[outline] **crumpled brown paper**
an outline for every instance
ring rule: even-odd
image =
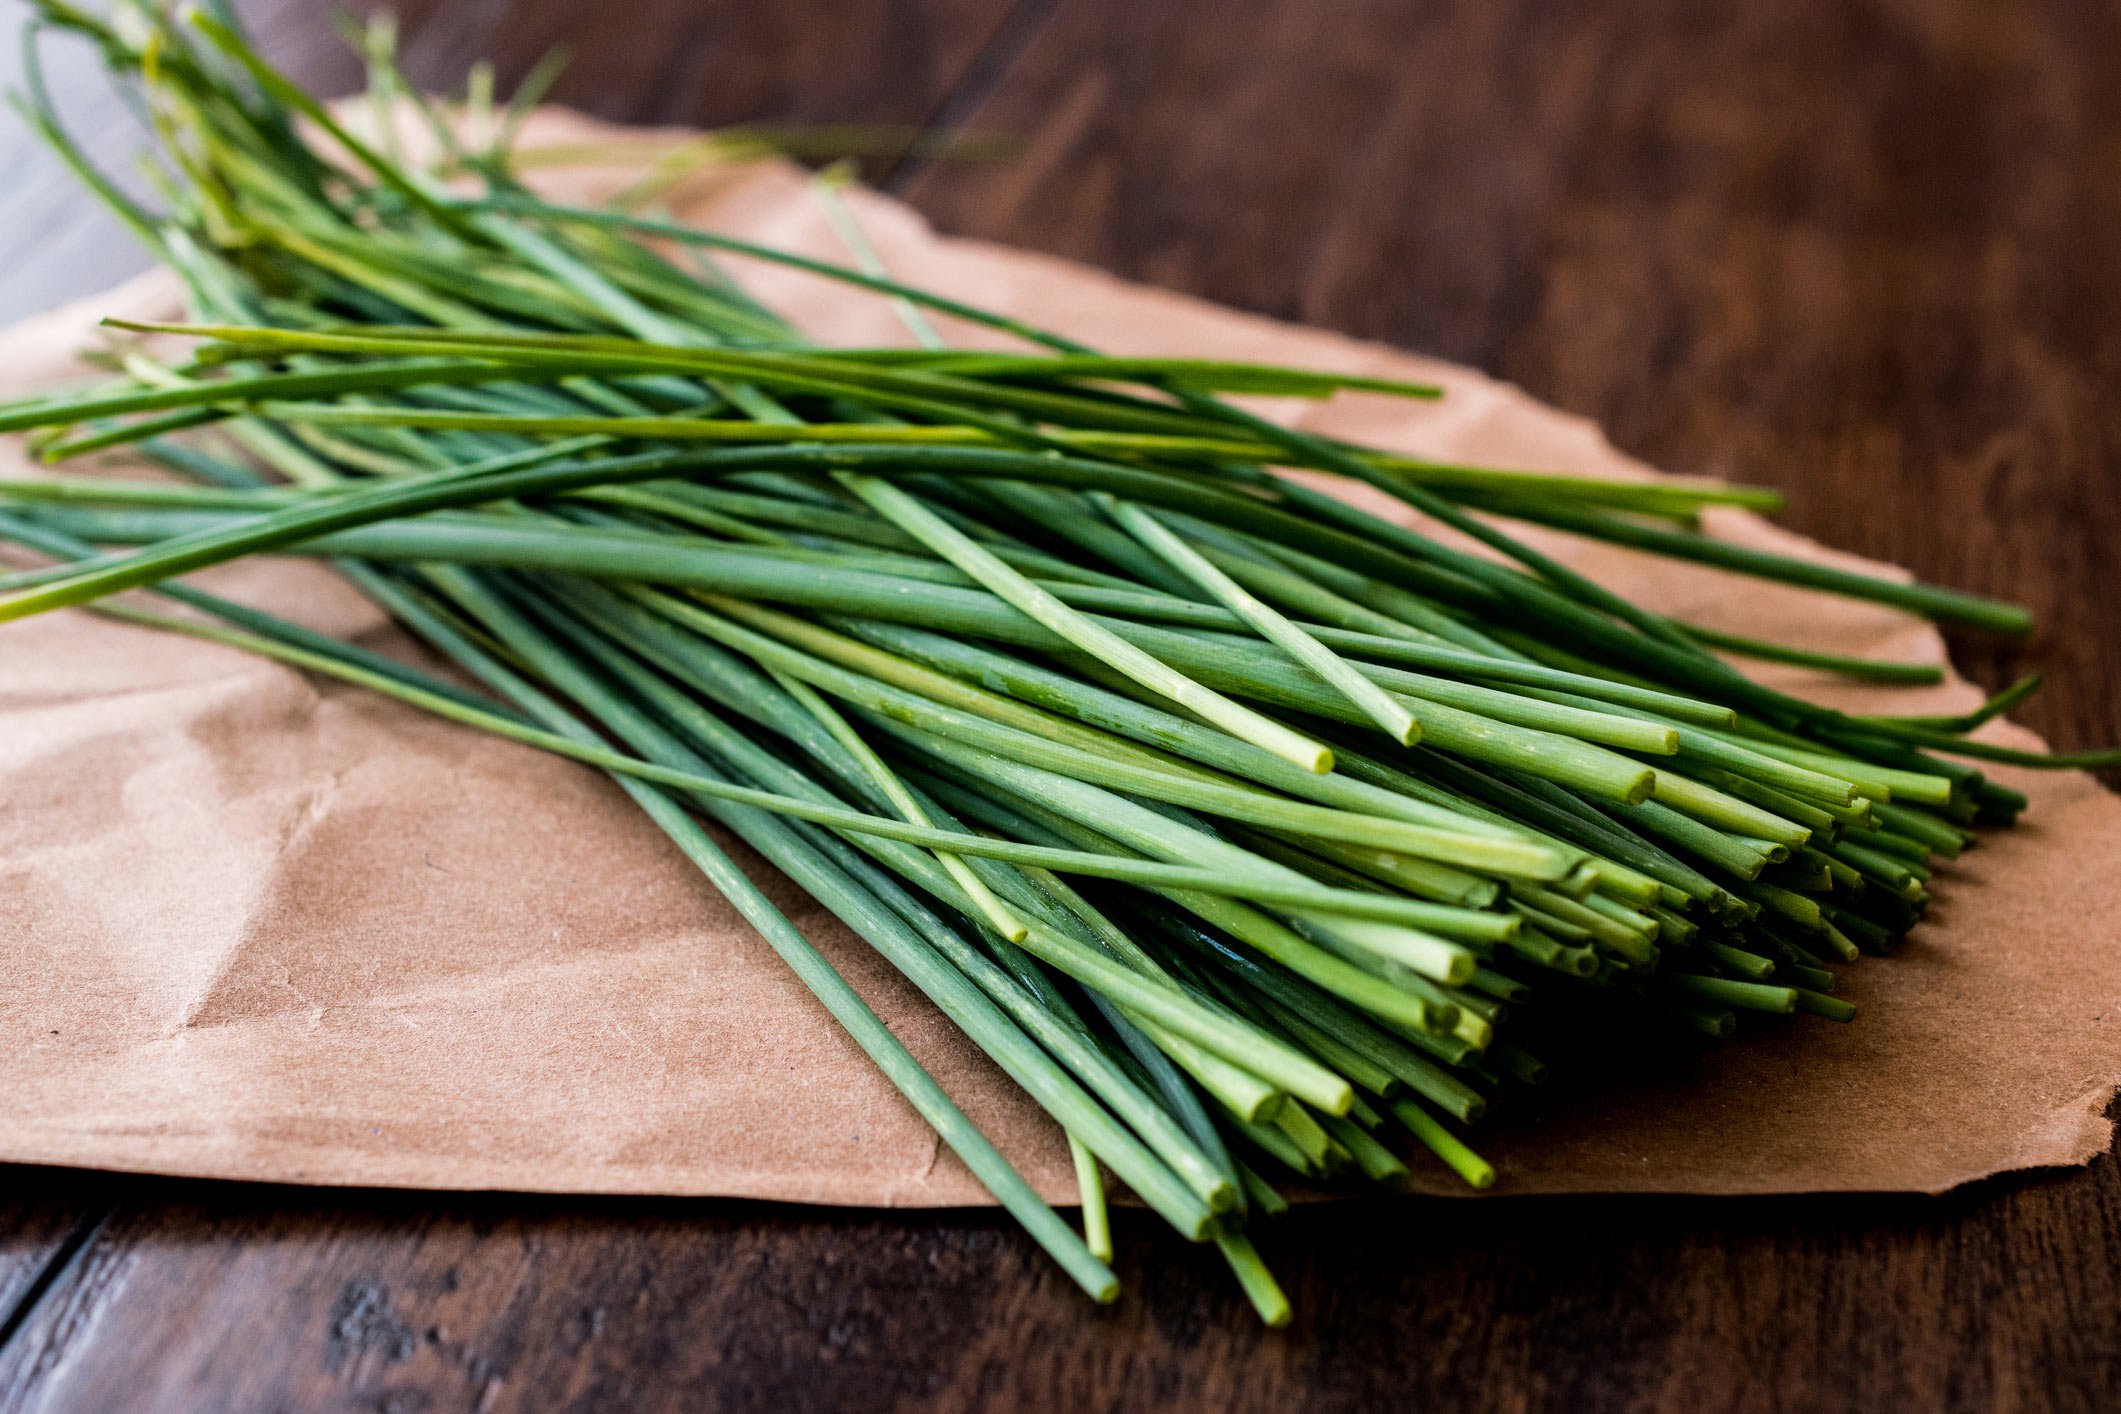
[[[590,771],[238,653],[68,613],[0,627],[0,1159],[302,1183],[740,1196],[904,1207],[974,1203],[986,1197],[769,951],[614,787]],[[1899,955],[1847,969],[1858,1022],[1758,1025],[1724,1049],[1495,1125],[1481,1140],[1508,1192],[1938,1190],[2001,1170],[2083,1162],[2110,1142],[2103,1110],[2121,1075],[2121,803],[2083,776],[2003,771],[2034,803],[2021,829],[1994,833],[1943,875],[1937,912]],[[1434,406],[1361,396],[1276,408],[1316,428],[1444,458],[1611,476],[1648,476],[1588,425],[1470,370],[1218,308],[1050,258],[936,237],[910,209],[859,190],[848,195],[894,274],[1050,326],[1109,350],[1283,361],[1437,382],[1449,393]],[[1064,1200],[1074,1187],[1058,1132],[918,995],[797,889],[738,847],[738,856],[1043,1192]],[[1941,662],[1937,634],[1902,614],[1541,535],[1539,542],[1631,596],[1698,621],[1827,648]],[[844,260],[800,171],[768,162],[709,177],[673,198],[687,221]],[[173,283],[152,276],[0,333],[0,386],[10,397],[69,375],[99,316],[174,314]],[[201,582],[393,651],[420,652],[327,570],[279,560],[229,566]],[[889,306],[786,270],[737,265],[752,290],[828,342],[904,342]],[[1925,692],[1868,690],[1790,670],[1758,670],[1776,684],[1848,707],[1961,710],[1979,697],[1963,680]],[[1739,512],[1709,517],[1718,536],[1856,564]],[[545,174],[544,186],[577,200],[609,193],[624,173],[576,168]],[[609,134],[583,118],[545,112],[526,137],[531,147]],[[1423,1188],[1462,1192],[1441,1169],[1419,1173]],[[10,444],[0,475],[28,465]]]

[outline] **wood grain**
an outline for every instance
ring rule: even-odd
[[[740,1204],[334,1194],[169,1182],[137,1185],[0,1354],[0,1410],[1189,1408],[1370,1410],[1402,1404],[1451,1409],[2105,1409],[2121,1373],[2121,1295],[2112,1265],[2115,1165],[2084,1174],[1993,1185],[1941,1200],[1845,1199],[1736,1204],[1711,1200],[1528,1200],[1503,1203],[1353,1204],[1297,1214],[1270,1246],[1303,1315],[1292,1331],[1261,1331],[1207,1254],[1175,1245],[1148,1217],[1121,1214],[1119,1263],[1134,1282],[1116,1309],[1093,1310],[997,1217],[851,1214]]]
[[[431,83],[490,53],[508,78],[557,37],[581,52],[561,98],[632,121],[931,121],[1023,136],[1026,154],[1008,168],[899,167],[888,178],[946,229],[1055,251],[1208,297],[1472,362],[1605,424],[1623,447],[1658,464],[1781,486],[1797,528],[1940,579],[2030,601],[2046,625],[2030,646],[1954,645],[1984,681],[2038,666],[2052,682],[2020,717],[2066,746],[2121,739],[2121,644],[2105,615],[2116,582],[2121,399],[2121,13],[2094,4],[1911,0],[1716,8],[1659,0],[1596,4],[1034,0],[1011,7],[923,0],[761,6],[479,1],[408,9],[408,60]],[[2112,1409],[2121,1401],[2121,1172],[2111,1155],[2084,1171],[1993,1182],[1942,1199],[1560,1200],[1340,1206],[1294,1216],[1269,1246],[1301,1314],[1290,1332],[1260,1332],[1213,1260],[1122,1214],[1123,1303],[1091,1310],[1006,1223],[987,1213],[911,1217],[736,1204],[341,1194],[15,1171],[0,1240],[0,1411],[1029,1408],[1610,1410]],[[258,0],[270,44],[312,79],[344,82],[313,7]],[[79,253],[73,205],[50,196],[41,231],[7,227],[8,288]],[[9,153],[0,192],[25,190]]]
[[[69,1196],[57,1182],[23,1183],[23,1193],[0,1201],[0,1347],[41,1298],[43,1290],[54,1280],[69,1251],[85,1241],[102,1211],[98,1204]]]

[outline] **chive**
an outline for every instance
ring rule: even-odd
[[[1515,502],[1505,512],[1514,517],[1678,558],[1693,560],[1761,577],[1892,605],[1943,621],[1961,623],[2009,636],[2023,636],[2032,629],[2031,613],[2018,606],[1932,586],[1882,579],[1814,561],[1775,554],[1725,541],[1645,526],[1613,517]]]
[[[1754,659],[1814,668],[1856,680],[1911,686],[1933,685],[1944,680],[1943,668],[1933,664],[1905,663],[1826,653],[1754,639],[1692,623],[1680,623],[1680,627],[1693,639],[1707,646]]]
[[[1358,1124],[1339,1116],[1325,1116],[1320,1122],[1330,1137],[1350,1153],[1366,1179],[1388,1187],[1400,1187],[1409,1172],[1406,1165]]]
[[[911,823],[925,825],[933,822],[892,771],[830,704],[802,682],[780,677],[780,686],[826,725],[828,731],[872,776],[897,811]],[[958,855],[943,849],[934,852],[939,863],[971,900],[994,931],[1011,943],[1021,943],[1029,933],[1025,925],[1004,905]]]
[[[1800,994],[1797,989],[1752,982],[1680,973],[1668,974],[1668,984],[1686,994],[1727,1007],[1748,1010],[1787,1013],[1797,1009]]]
[[[1285,1295],[1259,1257],[1249,1238],[1242,1233],[1219,1227],[1214,1235],[1218,1247],[1263,1323],[1271,1327],[1286,1326],[1292,1318],[1292,1310]]]
[[[1720,1008],[1696,1006],[1678,1002],[1671,1010],[1681,1021],[1716,1040],[1726,1039],[1735,1033],[1737,1026],[1737,1017],[1732,1011]]]
[[[1709,940],[1703,944],[1706,954],[1719,964],[1741,975],[1744,979],[1757,982],[1765,980],[1776,973],[1778,966],[1771,960],[1715,940]]]
[[[1477,1189],[1493,1187],[1496,1175],[1493,1168],[1417,1104],[1409,1099],[1389,1101],[1389,1109],[1425,1146],[1471,1186]]]
[[[1095,1155],[1071,1132],[1068,1140],[1081,1198],[1084,1245],[1097,1260],[1111,1262],[1113,1255],[1113,1246],[1103,1182]]]
[[[1827,995],[1822,990],[1797,989],[1797,1009],[1832,1020],[1845,1023],[1853,1020],[1858,1012],[1853,1003]]]
[[[1247,592],[1168,529],[1147,509],[1117,500],[1104,493],[1093,493],[1093,500],[1134,537],[1258,631],[1268,641],[1283,649],[1344,695],[1400,745],[1412,744],[1421,735],[1418,721],[1407,708],[1310,635]]]

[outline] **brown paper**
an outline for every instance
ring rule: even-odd
[[[985,1196],[765,947],[614,788],[593,772],[244,655],[67,612],[0,629],[0,1160],[306,1183],[716,1195],[909,1206],[979,1203]],[[1938,1190],[2001,1170],[2082,1162],[2109,1144],[2105,1105],[2121,1076],[2121,804],[2084,776],[1996,772],[2034,798],[2022,828],[1993,834],[1940,876],[1938,910],[1898,955],[1846,970],[1858,1021],[1753,1025],[1733,1044],[1496,1125],[1481,1140],[1508,1192]],[[892,271],[914,283],[1050,325],[1111,351],[1272,360],[1434,381],[1449,393],[1434,406],[1363,396],[1273,408],[1309,426],[1443,458],[1632,478],[1654,474],[1611,449],[1595,428],[1470,370],[1218,308],[1050,258],[934,236],[908,208],[861,191],[850,196]],[[1941,662],[1938,635],[1904,614],[1541,535],[1541,544],[1636,599],[1713,625],[1835,649]],[[917,995],[797,889],[739,849],[739,857],[1044,1193],[1065,1199],[1074,1187],[1057,1131]],[[762,163],[697,184],[676,202],[686,220],[843,260],[799,170]],[[0,385],[10,397],[69,375],[99,316],[176,313],[172,283],[151,277],[0,333]],[[331,573],[297,561],[242,563],[201,578],[219,590],[399,652],[418,651]],[[828,342],[904,342],[890,307],[796,273],[740,264],[753,291]],[[1979,697],[1963,680],[1922,692],[1868,690],[1790,670],[1761,670],[1774,684],[1847,707],[1961,710]],[[1855,564],[1738,512],[1717,512],[1715,535]],[[570,169],[545,185],[575,199],[608,193],[621,174]],[[531,143],[579,139],[593,124],[547,112]],[[1423,1188],[1461,1192],[1441,1169],[1419,1174]],[[0,473],[26,465],[12,444]]]

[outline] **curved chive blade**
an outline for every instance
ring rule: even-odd
[[[1332,769],[1332,754],[1325,746],[1204,686],[1081,615],[1035,585],[895,486],[873,477],[839,473],[838,479],[873,508],[1003,599],[1079,649],[1093,655],[1126,676],[1228,731],[1308,770],[1321,774]]]

